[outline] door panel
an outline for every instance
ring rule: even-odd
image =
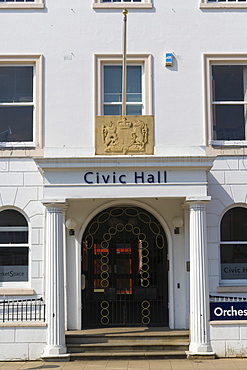
[[[167,243],[166,236],[159,222],[149,213],[140,208],[124,207],[108,208],[102,212],[91,221],[86,230],[82,242],[82,274],[86,277],[85,288],[82,292],[82,302],[83,328],[87,328],[106,326],[133,326],[146,325],[155,326],[159,325],[167,326],[168,322],[167,264],[166,258],[167,254]]]

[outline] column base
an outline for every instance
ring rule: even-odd
[[[41,359],[41,360],[45,362],[69,362],[70,360],[70,354],[65,354],[67,355],[50,356],[43,356],[42,354]]]
[[[189,347],[189,351],[186,352],[188,360],[189,359],[204,358],[204,359],[208,358],[210,359],[215,358],[216,354],[212,350],[212,348],[210,344],[198,343],[191,343]]]
[[[208,343],[193,343],[191,342],[189,346],[189,352],[194,353],[203,353],[212,352],[212,348],[210,344]]]
[[[70,354],[67,353],[67,347],[65,346],[46,346],[43,354],[41,357],[43,361],[54,361],[52,360],[59,361],[69,361],[70,357]]]
[[[193,360],[194,359],[215,359],[216,357],[216,353],[212,351],[213,352],[196,352],[186,351],[187,359]]]

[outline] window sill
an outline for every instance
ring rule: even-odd
[[[209,321],[210,325],[217,325],[221,326],[232,325],[247,325],[247,320],[220,320],[216,321]]]
[[[129,4],[118,3],[113,4],[105,3],[94,3],[92,6],[93,9],[125,9],[123,8],[132,9],[152,9],[153,7],[154,6],[150,3],[148,3],[134,4],[135,3]]]
[[[44,149],[38,148],[25,148],[27,149],[19,148],[13,148],[1,147],[1,144],[0,147],[0,158],[3,157],[40,157],[44,156]]]
[[[44,8],[44,4],[30,4],[24,3],[26,4],[14,3],[13,4],[7,3],[3,3],[5,4],[0,4],[0,10],[3,9],[42,9]]]
[[[247,293],[247,286],[219,286],[221,287],[217,287],[217,293]]]
[[[34,289],[27,289],[23,288],[23,289],[0,288],[0,296],[19,296],[34,295],[35,293]]]
[[[47,327],[47,324],[44,322],[40,322],[28,321],[26,322],[8,322],[0,323],[0,327],[31,327],[35,328],[36,327]]]
[[[239,4],[218,4],[220,3],[215,4],[207,3],[208,4],[202,3],[199,6],[200,9],[242,9],[247,8],[247,4],[243,4],[237,3]]]
[[[246,140],[240,141],[242,140],[211,140],[210,142],[209,140],[209,145],[213,146],[214,147],[223,147],[221,146],[228,147],[247,147],[247,142]]]

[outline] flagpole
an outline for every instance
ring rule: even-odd
[[[126,9],[124,9],[122,13],[124,17],[123,20],[124,21],[123,26],[123,52],[122,71],[122,115],[125,116],[126,114],[126,97],[127,73],[127,18],[128,10]]]

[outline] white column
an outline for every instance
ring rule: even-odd
[[[47,343],[42,357],[67,357],[67,349],[65,343],[65,313],[64,290],[64,256],[63,245],[64,241],[63,226],[63,213],[65,209],[65,203],[44,203],[47,209],[46,222],[46,307],[47,329]]]
[[[210,343],[209,332],[209,300],[208,277],[207,243],[206,228],[206,201],[189,201],[190,211],[190,338],[189,355],[212,355],[213,353]]]

